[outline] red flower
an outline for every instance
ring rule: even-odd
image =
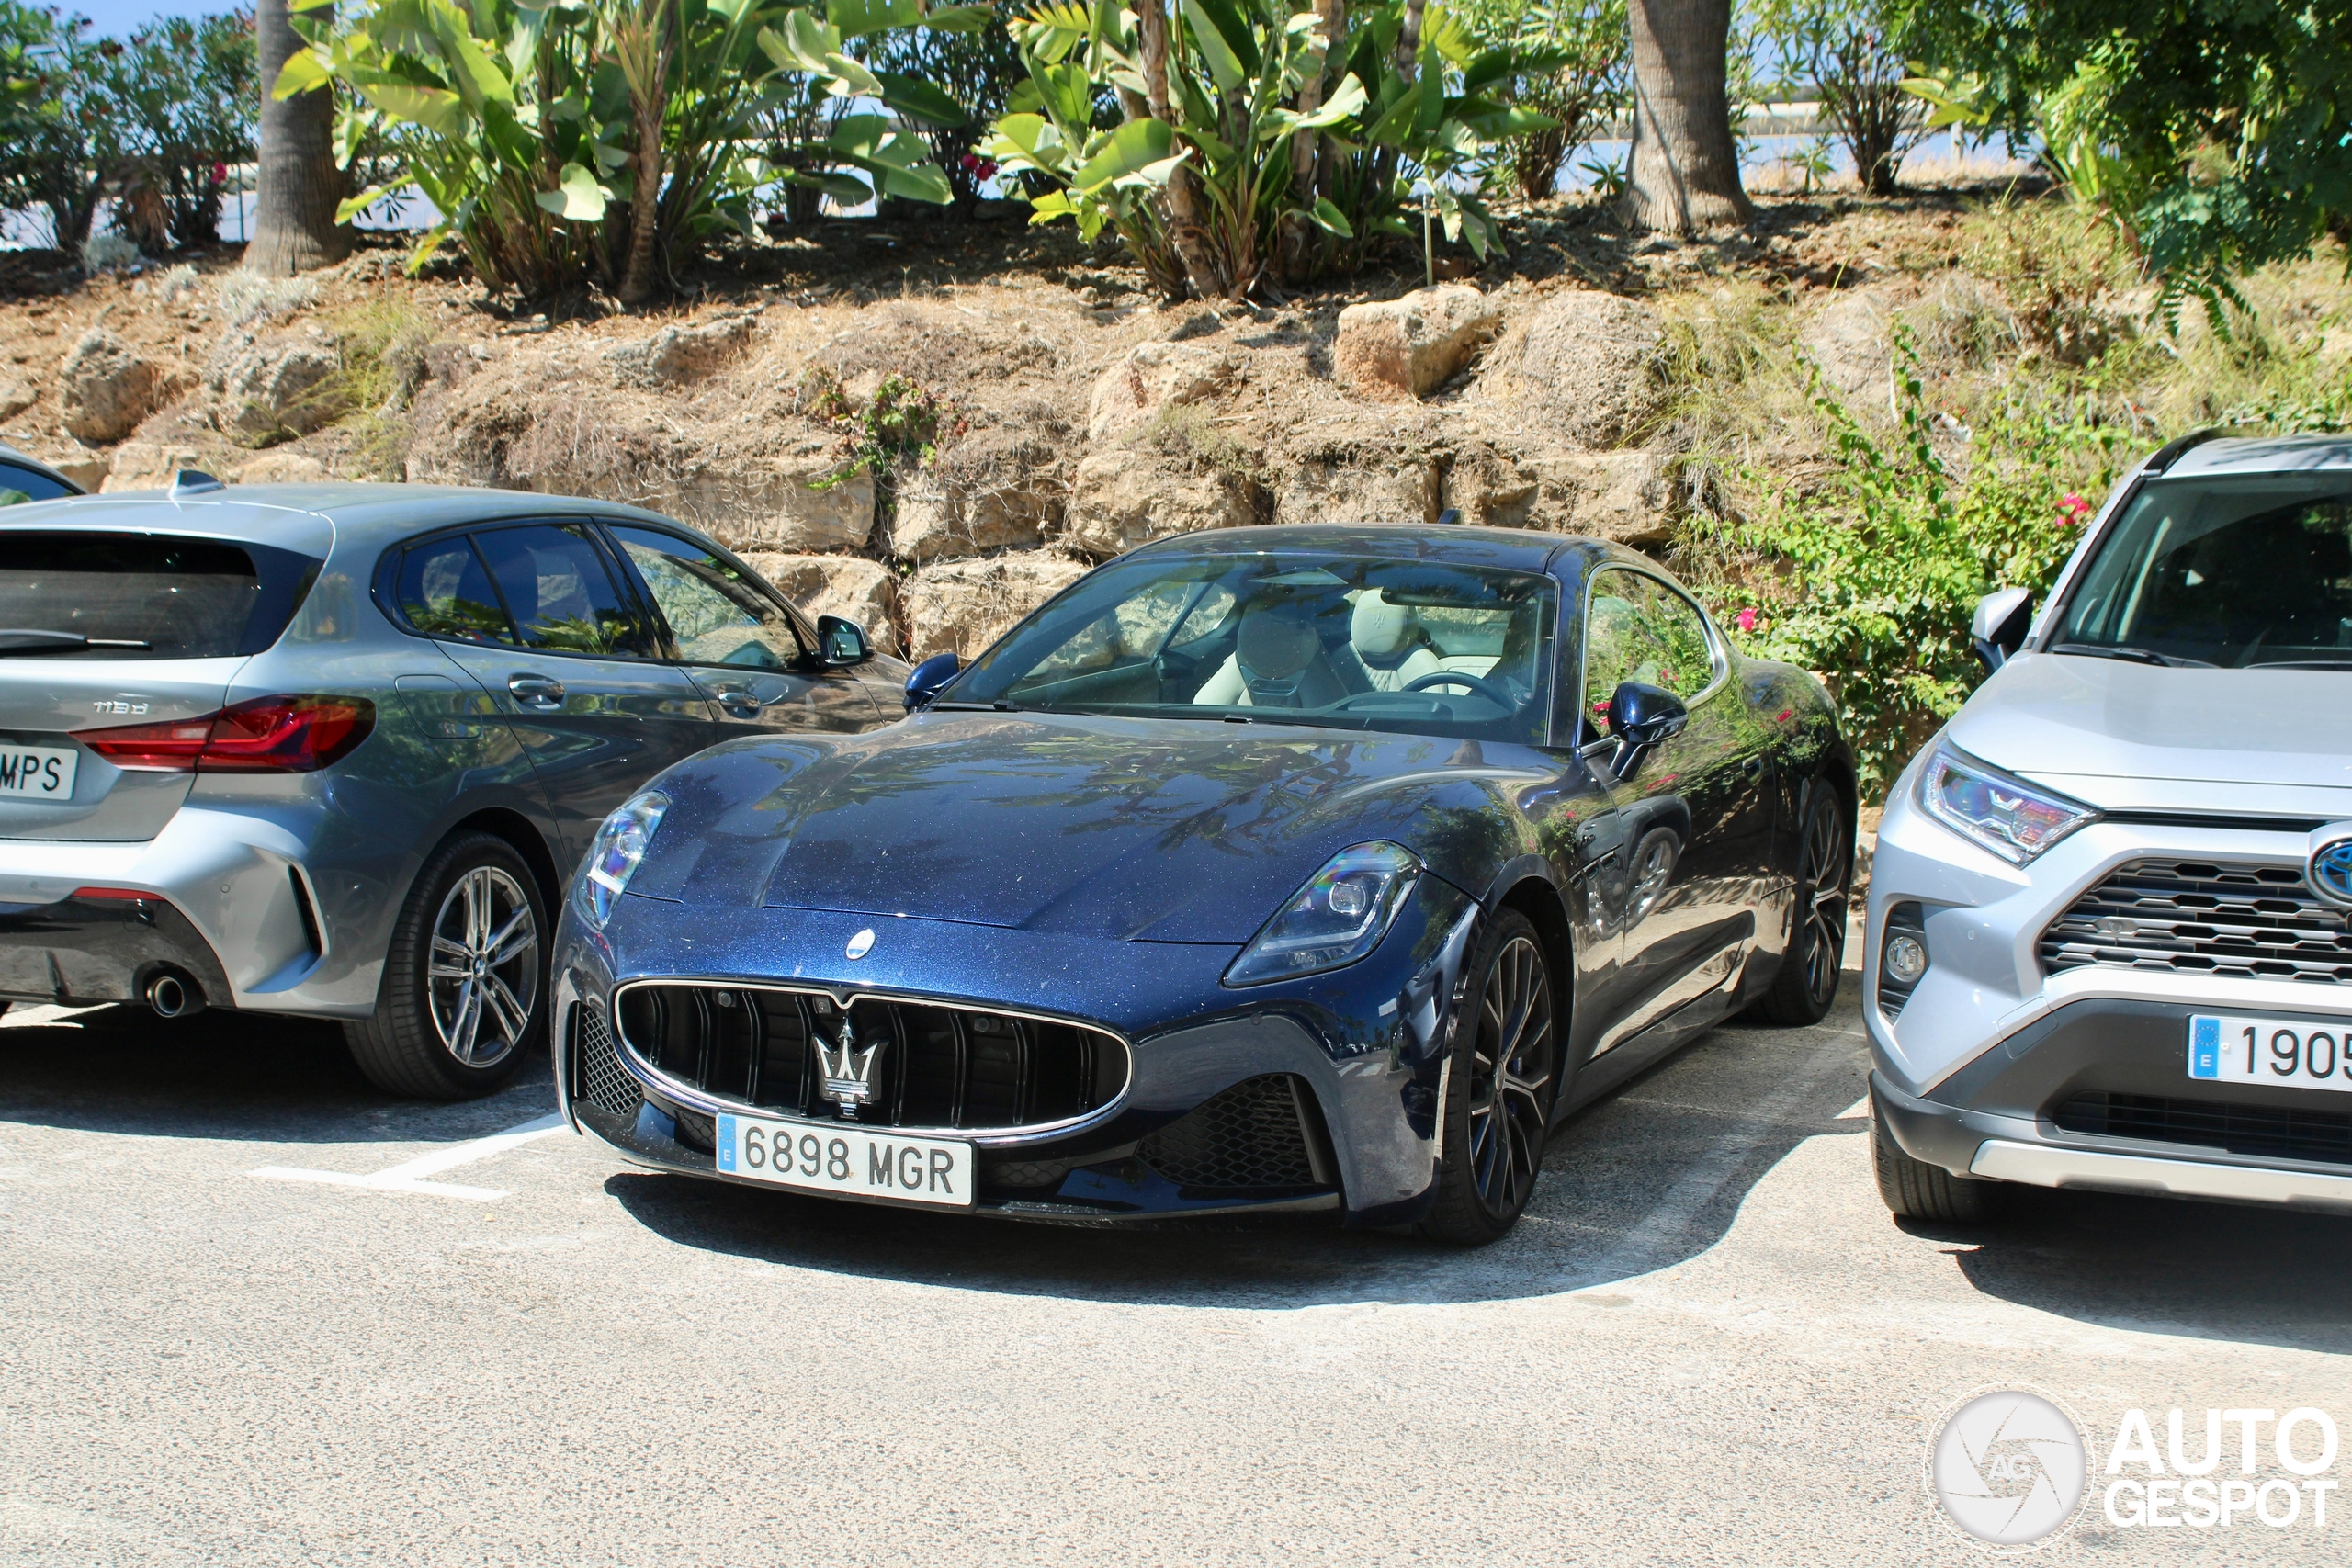
[[[2079,526],[2094,510],[2091,503],[2077,492],[2068,492],[2057,505],[2060,526]]]
[[[1735,625],[1742,634],[1752,633],[1758,622],[1758,613],[1755,607],[1749,606],[1741,609],[1735,617]]]
[[[216,162],[212,166],[210,173],[211,184],[221,185],[226,183],[228,176],[228,170],[224,163]]]

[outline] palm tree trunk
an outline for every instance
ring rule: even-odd
[[[1204,299],[1220,298],[1227,292],[1226,282],[1207,243],[1203,197],[1189,165],[1178,167],[1167,186],[1170,239],[1183,264],[1194,294]],[[1168,17],[1160,0],[1131,0],[1140,25],[1139,51],[1150,114],[1172,126],[1178,124],[1170,109],[1167,76],[1169,47]]]
[[[242,262],[246,269],[268,276],[289,276],[336,263],[349,253],[352,231],[335,221],[334,213],[345,192],[345,172],[336,165],[334,150],[334,101],[332,90],[322,86],[280,100],[271,92],[286,61],[305,46],[290,27],[287,0],[260,0],[255,17],[261,105],[258,129],[257,197],[254,233]]]
[[[1624,207],[1633,220],[1648,229],[1682,234],[1747,220],[1754,210],[1741,186],[1726,97],[1726,57],[1731,0],[1630,0],[1628,14],[1634,81],[1633,139]]]

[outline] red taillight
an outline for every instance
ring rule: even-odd
[[[127,770],[218,773],[310,772],[329,766],[354,750],[373,729],[375,705],[365,698],[313,695],[277,695],[241,702],[210,716],[156,724],[113,727],[77,732],[74,738],[112,764]]]

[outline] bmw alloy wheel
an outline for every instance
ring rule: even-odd
[[[1800,926],[1795,934],[1802,953],[1805,992],[1815,1007],[1825,1012],[1834,998],[1842,965],[1849,907],[1842,818],[1835,808],[1814,810],[1809,820],[1798,885],[1804,905],[1799,911]]]
[[[1523,1204],[1534,1183],[1544,1143],[1556,1051],[1547,967],[1532,938],[1518,933],[1500,949],[1487,971],[1479,999],[1468,1106],[1469,1161],[1474,1185],[1487,1213],[1507,1224]]]
[[[538,935],[532,902],[514,876],[495,865],[476,865],[460,877],[445,897],[434,920],[428,985],[431,1017],[442,1043],[458,1062],[469,1067],[487,1067],[503,1059],[521,1044],[536,1007],[539,984]]]

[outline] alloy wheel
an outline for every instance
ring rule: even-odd
[[[445,897],[434,921],[428,973],[430,1012],[443,1045],[465,1066],[486,1067],[503,1059],[521,1044],[536,1007],[539,985],[538,936],[531,901],[516,879],[496,865],[476,865],[463,874]]]
[[[1556,1056],[1553,1008],[1545,965],[1534,942],[1523,935],[1508,942],[1490,964],[1482,987],[1468,1102],[1469,1166],[1474,1184],[1487,1213],[1505,1219],[1514,1216],[1533,1185],[1541,1155]]]
[[[1804,980],[1810,998],[1824,1009],[1834,996],[1841,968],[1848,918],[1846,854],[1837,809],[1815,809],[1810,819],[1798,885],[1803,904],[1798,939],[1802,945]]]

